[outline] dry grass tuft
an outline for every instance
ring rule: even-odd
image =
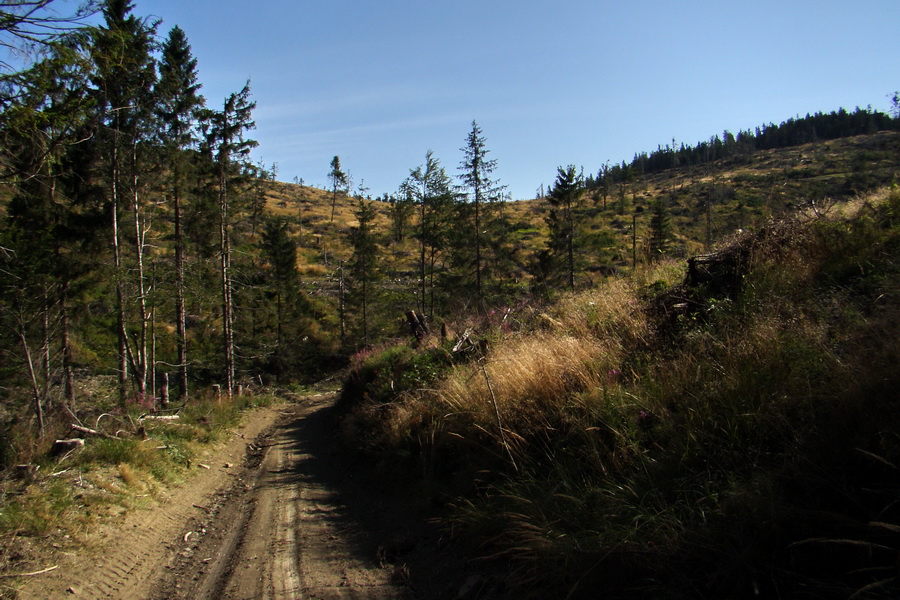
[[[126,485],[133,488],[138,486],[139,482],[139,479],[133,467],[127,463],[121,463],[117,466],[119,475]]]
[[[529,429],[541,427],[546,413],[557,413],[563,410],[572,397],[600,383],[605,372],[616,362],[616,351],[603,347],[598,341],[581,339],[566,334],[544,333],[515,340],[490,353],[484,361],[459,368],[438,387],[435,394],[451,413],[465,413],[486,427],[495,421],[497,408],[506,426],[514,430],[522,430],[519,435],[527,434]]]

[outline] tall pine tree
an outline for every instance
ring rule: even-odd
[[[191,48],[184,32],[177,26],[171,30],[162,48],[162,56],[159,66],[159,79],[155,91],[157,116],[160,120],[159,135],[165,162],[169,165],[167,185],[167,195],[171,200],[174,224],[175,264],[175,305],[179,399],[185,401],[188,391],[188,366],[185,297],[185,240],[183,220],[183,205],[191,163],[188,152],[197,142],[196,123],[199,110],[205,102],[199,92],[200,87],[197,74],[197,60],[191,55]]]
[[[230,192],[229,182],[234,172],[246,159],[257,143],[244,137],[246,132],[256,126],[251,116],[256,103],[250,100],[249,81],[241,91],[228,95],[221,111],[208,112],[209,124],[206,145],[213,152],[218,177],[217,188],[219,238],[219,265],[220,271],[225,389],[229,397],[233,395],[236,383],[233,282],[231,267],[231,237]]]
[[[488,158],[489,151],[486,147],[486,140],[477,122],[473,120],[471,130],[467,136],[465,145],[461,150],[464,156],[460,169],[460,178],[467,196],[471,221],[471,226],[464,229],[471,234],[460,239],[459,249],[464,252],[469,248],[475,253],[471,258],[471,266],[474,271],[474,289],[476,301],[484,309],[486,269],[485,252],[486,246],[484,236],[489,227],[489,223],[496,215],[494,209],[501,199],[504,187],[491,178],[497,166],[497,160]],[[493,243],[496,247],[503,241],[494,239]]]
[[[348,174],[341,168],[340,156],[334,156],[330,164],[331,169],[328,175],[332,185],[332,198],[331,221],[332,223],[334,220],[337,196],[339,191],[346,191],[348,185]]]
[[[149,322],[146,284],[143,261],[146,231],[142,222],[138,156],[139,145],[146,137],[152,87],[155,81],[155,66],[151,53],[154,42],[155,27],[132,15],[133,3],[128,0],[105,0],[102,9],[105,24],[97,29],[92,47],[92,57],[95,65],[94,80],[98,105],[101,111],[102,132],[105,143],[104,154],[108,163],[108,198],[116,291],[116,298],[120,393],[124,398],[127,375],[131,373],[136,393],[142,398],[146,393],[149,359],[147,352],[147,330]],[[138,336],[133,345],[129,342],[127,308],[130,303],[126,296],[126,274],[134,271],[135,301],[138,307]],[[120,229],[123,210],[131,208],[135,265],[126,273],[121,240],[127,237]]]
[[[550,238],[548,242],[548,251],[556,272],[563,275],[566,287],[571,290],[575,290],[576,270],[576,249],[578,245],[577,232],[580,203],[584,192],[583,177],[572,164],[565,168],[559,167],[554,185],[548,197],[551,208],[547,221],[550,232]]]

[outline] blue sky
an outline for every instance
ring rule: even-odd
[[[735,131],[812,112],[860,106],[888,110],[890,94],[900,88],[900,0],[662,1],[514,0],[136,0],[135,14],[160,18],[162,38],[176,24],[185,30],[194,51],[208,104],[216,106],[249,78],[256,105],[254,138],[261,142],[254,159],[278,164],[278,179],[325,186],[331,158],[337,154],[357,185],[364,181],[373,196],[394,191],[430,148],[451,175],[457,175],[463,142],[474,118],[482,128],[492,157],[499,161],[496,175],[516,199],[533,197],[538,186],[552,181],[558,165],[574,164],[594,173],[607,161],[614,163],[673,141],[692,144],[726,130]]]

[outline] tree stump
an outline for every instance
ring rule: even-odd
[[[59,457],[84,447],[86,441],[82,438],[74,438],[70,439],[61,439],[55,440],[50,452],[50,455],[54,457]]]
[[[407,323],[416,339],[419,343],[428,333],[427,323],[424,316],[418,316],[414,309],[406,312]]]

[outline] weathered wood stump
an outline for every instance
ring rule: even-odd
[[[69,439],[61,439],[55,440],[50,452],[51,456],[59,457],[84,447],[86,441],[82,438],[73,438]]]
[[[39,465],[29,464],[20,464],[15,466],[15,473],[17,479],[28,482],[32,481],[40,467]]]
[[[407,324],[418,342],[421,342],[428,333],[428,329],[427,322],[423,315],[421,316],[417,314],[415,310],[410,310],[406,312]]]

